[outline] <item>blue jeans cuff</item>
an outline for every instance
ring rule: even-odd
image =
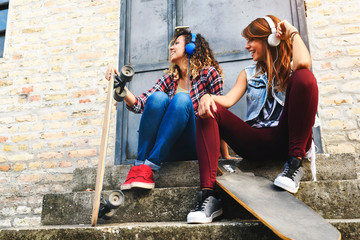
[[[134,163],[135,166],[138,166],[145,163],[145,161],[137,160],[135,160]]]
[[[160,166],[155,164],[148,160],[147,161],[146,159],[144,164],[150,166],[153,171],[159,171],[161,167]]]

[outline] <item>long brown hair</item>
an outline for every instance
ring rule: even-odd
[[[218,62],[215,58],[213,52],[210,47],[209,44],[201,34],[197,34],[195,42],[196,45],[194,53],[190,56],[190,62],[189,71],[194,80],[198,76],[200,71],[206,67],[212,66],[218,71],[220,75],[223,75],[223,71]],[[170,47],[174,43],[179,36],[184,35],[185,37],[185,44],[191,43],[191,32],[185,29],[180,30],[175,32],[174,36],[170,42]],[[181,73],[179,67],[173,63],[170,62],[169,68],[165,72],[173,75],[175,79],[179,79],[181,77]],[[169,60],[170,58],[170,52],[169,50]],[[188,56],[186,52],[184,53]]]
[[[267,37],[271,34],[271,30],[269,25],[264,18],[257,18],[248,25],[242,32],[242,36],[248,39],[261,39],[263,43],[266,47],[265,48],[266,62],[258,61],[256,65],[258,70],[261,72],[266,72],[268,79],[268,87],[275,86],[276,90],[280,92],[284,90],[287,86],[287,82],[289,78],[291,70],[292,46],[289,39],[285,40],[281,40],[279,46],[275,47],[271,47],[267,42]],[[278,18],[272,15],[268,15],[273,21],[276,27],[280,21]]]

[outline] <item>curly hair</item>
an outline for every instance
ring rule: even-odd
[[[201,34],[196,35],[195,45],[196,45],[194,53],[190,57],[190,67],[189,71],[194,80],[198,76],[200,71],[206,67],[212,66],[218,71],[221,76],[223,76],[223,72],[221,67],[220,67],[218,62],[215,58],[213,52],[209,46],[209,44]],[[185,35],[185,44],[191,43],[191,32],[185,29],[180,30],[175,32],[174,36],[170,42],[169,49],[180,35]],[[181,72],[179,67],[175,64],[170,62],[169,69],[165,70],[165,72],[173,75],[175,79],[181,78]],[[170,58],[170,52],[169,50],[169,60]],[[188,58],[188,55],[185,51],[185,53]]]
[[[291,43],[289,39],[283,40],[281,41],[279,46],[275,47],[271,47],[267,42],[267,37],[271,34],[271,30],[269,25],[264,18],[257,18],[248,25],[242,32],[242,36],[249,40],[250,39],[261,39],[265,46],[266,62],[258,61],[256,65],[258,70],[262,73],[266,72],[268,77],[268,88],[275,86],[275,90],[282,91],[287,87],[287,83],[291,72],[292,47]],[[268,15],[273,21],[276,27],[281,20],[272,15]]]

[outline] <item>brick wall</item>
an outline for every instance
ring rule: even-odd
[[[97,164],[106,96],[107,81],[102,78],[108,65],[117,66],[119,45],[119,26],[120,0],[96,0],[92,1],[76,0],[32,0],[26,1],[10,0],[4,59],[0,59],[0,206],[0,228],[9,227],[35,226],[40,224],[42,194],[54,192],[60,193],[71,191],[72,173],[75,168],[93,166]],[[113,164],[114,143],[114,123],[112,125],[107,164]],[[115,110],[112,115],[113,123],[115,118]]]
[[[27,0],[10,0],[4,59],[0,59],[0,206],[0,228],[30,226],[38,226],[40,222],[42,195],[54,192],[59,193],[71,191],[72,174],[74,169],[84,167],[91,167],[97,164],[106,94],[107,81],[102,78],[107,65],[117,66],[119,42],[119,22],[120,0]],[[330,1],[308,0],[307,5],[308,25],[314,72],[319,82],[321,96],[319,113],[322,123],[322,134],[325,151],[331,153],[342,152],[359,153],[360,147],[360,83],[359,79],[360,49],[359,3],[355,0]],[[114,125],[115,115],[113,111],[112,118],[113,122],[109,142],[107,164],[113,164],[114,144]]]
[[[318,80],[320,93],[319,109],[319,113],[322,125],[322,138],[325,151],[329,153],[360,153],[360,12],[360,4],[358,0],[306,0],[307,12],[307,22],[310,39],[310,47],[313,60],[313,71]]]

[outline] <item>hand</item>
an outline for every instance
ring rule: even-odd
[[[286,20],[282,20],[284,21],[279,22],[277,26],[277,29],[276,36],[282,40],[290,39],[292,31],[293,32],[298,31],[297,29]]]
[[[211,108],[212,108],[215,113],[217,109],[214,99],[213,99],[210,94],[206,94],[201,97],[198,109],[199,117],[203,118],[204,119],[209,117],[214,118],[213,113],[212,115]]]
[[[105,80],[106,78],[109,82],[111,78],[111,74],[113,70],[115,74],[118,75],[119,75],[119,72],[113,67],[111,66],[110,65],[106,71],[105,76]]]

